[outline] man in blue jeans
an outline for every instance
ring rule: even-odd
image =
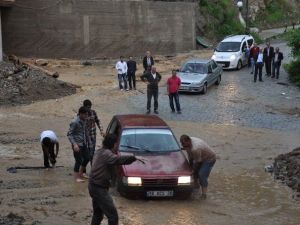
[[[84,172],[87,165],[90,159],[89,155],[89,151],[87,147],[86,136],[86,119],[88,116],[88,109],[83,106],[79,108],[78,115],[70,124],[70,127],[67,136],[72,145],[73,153],[75,159],[74,172],[75,181],[78,182],[84,182],[83,178],[88,178],[84,176]]]
[[[181,114],[181,110],[179,100],[179,96],[178,91],[180,87],[181,83],[181,82],[180,78],[176,75],[176,70],[172,70],[172,75],[167,81],[167,89],[169,97],[170,107],[173,113],[175,112],[174,103],[175,100],[176,109],[178,114]]]
[[[208,184],[208,178],[213,167],[216,161],[216,155],[212,149],[208,146],[209,145],[199,138],[194,137],[190,137],[187,135],[183,135],[180,137],[180,141],[182,145],[183,149],[187,151],[188,156],[190,164],[193,169],[194,181],[196,185],[197,183],[197,178],[198,178],[200,186],[201,186],[202,192],[201,198],[206,199],[207,190]]]

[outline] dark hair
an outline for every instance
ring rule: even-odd
[[[120,55],[120,59],[125,57],[121,56]]]
[[[92,106],[92,102],[88,99],[87,99],[83,101],[83,106],[86,107],[91,107]]]
[[[111,150],[114,146],[114,144],[115,144],[117,140],[117,136],[113,134],[107,134],[104,139],[102,143],[103,147],[103,148],[107,148]]]
[[[182,136],[181,134],[180,141],[191,141],[191,139],[188,135],[184,134]]]
[[[82,106],[81,106],[78,111],[78,115],[88,113],[88,109],[86,107]]]
[[[46,146],[50,146],[51,142],[51,139],[49,137],[45,137],[44,139],[43,137],[42,144]]]

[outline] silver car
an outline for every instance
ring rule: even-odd
[[[214,84],[219,85],[221,81],[222,71],[223,73],[222,67],[217,64],[214,60],[210,59],[206,60],[200,59],[191,59],[185,62],[181,68],[177,73],[181,80],[181,85],[179,91],[182,92],[199,92],[203,94],[207,92],[208,87]]]

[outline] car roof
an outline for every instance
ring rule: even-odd
[[[116,115],[115,118],[116,119],[118,120],[122,128],[123,127],[162,127],[169,128],[168,126],[162,119],[155,115],[134,114],[127,114],[125,115]]]
[[[240,42],[244,39],[247,40],[253,38],[251,35],[234,35],[232,36],[228,36],[223,39],[222,42]]]
[[[205,59],[197,58],[193,58],[188,60],[183,64],[190,63],[204,63],[205,64],[211,61],[211,59]]]

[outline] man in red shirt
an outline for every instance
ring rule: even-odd
[[[173,102],[175,99],[176,109],[178,114],[181,114],[181,110],[179,100],[179,96],[178,91],[181,84],[181,81],[179,77],[177,77],[176,72],[176,70],[172,70],[172,75],[167,81],[167,89],[169,97],[170,105],[170,107],[173,113],[175,112],[174,104]]]
[[[254,42],[250,49],[250,56],[249,54],[251,65],[251,74],[255,73],[254,72],[255,64],[255,58],[256,60],[258,53],[259,55],[259,50],[260,50],[256,43]]]

